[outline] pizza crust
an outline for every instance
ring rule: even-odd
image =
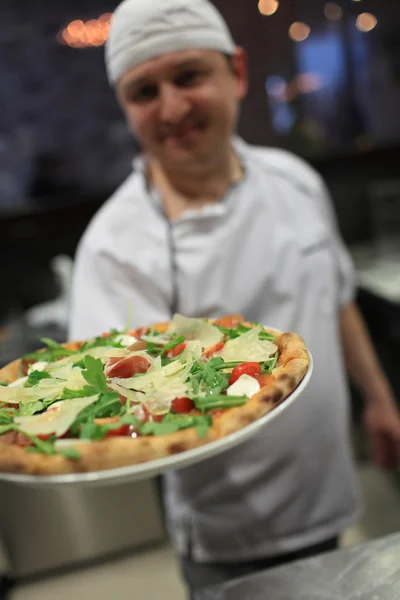
[[[239,430],[262,417],[282,402],[295,390],[306,374],[310,363],[310,358],[304,342],[301,337],[293,333],[279,333],[269,330],[276,337],[279,350],[279,360],[272,374],[274,378],[247,402],[244,406],[228,409],[216,418],[204,437],[200,438],[193,428],[162,436],[146,436],[134,438],[116,437],[90,443],[75,445],[81,456],[78,460],[68,459],[60,455],[52,456],[28,453],[21,447],[0,442],[0,472],[45,476],[49,475],[81,473],[99,471],[138,464],[167,457],[199,447],[226,436]],[[16,360],[0,370],[0,381],[12,382],[20,376],[21,360]],[[63,345],[69,349],[79,349],[81,341]],[[168,328],[167,322],[152,326],[162,332]]]

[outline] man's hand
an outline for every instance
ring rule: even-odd
[[[384,398],[367,400],[364,412],[364,422],[374,462],[381,468],[389,470],[396,470],[400,465],[400,412],[394,401],[390,396]]]
[[[349,373],[353,381],[358,388],[364,400],[364,422],[369,439],[374,460],[380,467],[387,469],[394,469],[400,466],[400,411],[396,404],[390,384],[380,364],[365,324],[358,308],[355,304],[350,304],[340,312],[340,331],[346,365]]]

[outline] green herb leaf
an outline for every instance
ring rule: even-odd
[[[13,423],[13,417],[15,414],[15,409],[0,409],[0,426],[5,426],[9,425]],[[13,410],[12,414],[9,413]]]
[[[53,362],[60,358],[76,354],[80,350],[70,350],[61,346],[60,344],[49,338],[39,338],[48,348],[44,350],[38,350],[27,354],[22,357],[22,360],[34,360],[35,362],[42,361]]]
[[[29,374],[27,383],[29,387],[37,386],[39,382],[43,379],[50,378],[50,376],[47,372],[43,371],[36,370],[34,371],[33,371]]]
[[[35,402],[31,402],[21,403],[19,406],[19,415],[22,416],[31,416],[42,411],[46,408],[46,405],[41,401],[33,401]]]
[[[211,395],[204,397],[194,398],[193,400],[197,408],[203,411],[206,410],[222,408],[230,408],[243,405],[247,403],[248,399],[246,396],[236,396],[216,395]]]
[[[64,448],[66,449],[58,450],[57,453],[63,456],[68,459],[76,460],[80,459],[80,455],[77,449],[73,448]]]
[[[4,386],[5,387],[9,385],[9,383],[7,382],[0,381],[0,386]]]
[[[81,389],[77,390],[72,390],[68,388],[64,388],[62,395],[59,399],[62,400],[93,396],[99,392],[92,386],[85,386]]]
[[[21,428],[15,427],[16,430],[20,432],[25,436],[33,443],[35,448],[41,453],[48,455],[53,455],[57,453],[54,446],[54,442],[56,438],[52,436],[47,440],[42,440],[38,437],[32,434],[28,433]],[[32,447],[27,447],[26,451],[30,452],[35,451],[30,449]]]
[[[85,369],[81,372],[86,381],[98,392],[102,392],[106,393],[109,391],[105,375],[104,374],[104,369],[102,361],[94,358],[89,355],[84,357],[84,361]]]
[[[195,427],[198,432],[204,437],[206,431],[212,424],[212,416],[199,416],[177,415],[168,414],[162,422],[153,422],[149,421],[141,425],[140,432],[143,435],[157,435],[155,436],[171,434],[183,429],[186,429],[190,427]]]
[[[147,342],[146,345],[146,351],[148,354],[157,356],[161,354],[163,350],[164,349],[160,346],[152,342]]]
[[[101,440],[106,436],[108,432],[119,429],[122,425],[133,425],[137,428],[141,426],[141,422],[134,416],[130,414],[126,413],[115,423],[109,423],[101,425],[91,422],[85,423],[81,426],[80,431],[80,438],[90,440]]]
[[[85,367],[85,364],[83,358],[82,360],[75,362],[72,365],[73,369],[75,367],[82,369],[86,368]]]
[[[267,361],[260,363],[261,369],[261,373],[264,374],[269,374],[272,372],[276,365],[278,360],[278,352],[277,352],[274,357]]]
[[[77,418],[72,425],[70,429],[73,435],[82,437],[82,427],[86,424],[91,424],[95,418],[105,418],[119,416],[121,412],[126,410],[125,407],[121,406],[121,402],[117,392],[107,392],[100,395],[98,400],[85,408],[80,412]],[[95,435],[95,428],[93,428],[93,433],[89,433],[89,427],[84,430],[86,438],[84,439],[92,439],[91,434]]]
[[[173,349],[180,344],[181,344],[185,342],[185,337],[183,336],[180,336],[176,337],[170,342],[165,345],[162,352],[163,355],[167,354],[169,351]]]
[[[122,333],[115,330],[110,331],[110,336],[107,337],[99,336],[89,342],[87,342],[81,347],[80,352],[89,350],[95,348],[100,347],[104,347],[125,348],[122,344],[114,339]]]
[[[237,327],[233,329],[225,328],[218,325],[218,329],[226,336],[231,339],[234,339],[245,333],[247,333],[251,328],[239,323]],[[263,330],[259,333],[259,340],[266,340],[274,342],[276,339],[273,335]],[[258,326],[262,327],[263,326],[257,323],[252,323],[253,326]]]

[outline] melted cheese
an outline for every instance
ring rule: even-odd
[[[255,394],[261,389],[260,385],[256,379],[246,374],[244,374],[234,383],[227,389],[227,395],[234,396],[245,396],[248,398],[252,397]]]

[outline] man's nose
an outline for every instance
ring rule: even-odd
[[[190,111],[190,105],[183,92],[174,86],[172,85],[166,85],[161,89],[159,115],[161,121],[167,124],[178,124],[185,118]]]

